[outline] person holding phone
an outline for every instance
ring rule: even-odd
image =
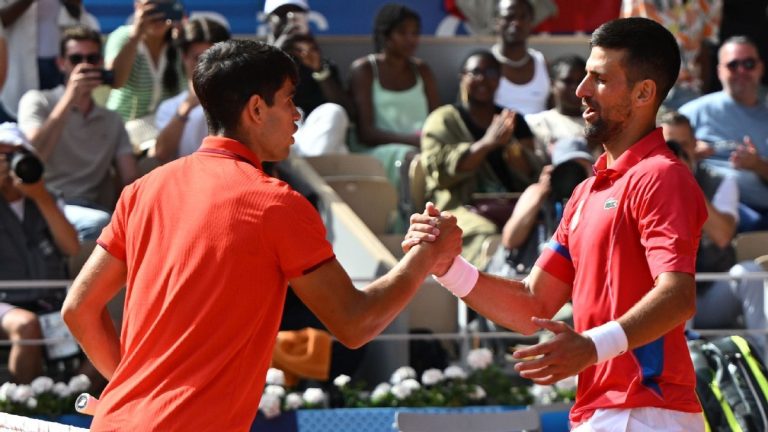
[[[100,187],[109,174],[109,170],[114,161],[123,184],[130,184],[137,176],[136,164],[123,122],[119,115],[95,104],[92,97],[93,90],[103,83],[101,44],[101,34],[85,27],[74,27],[66,30],[60,44],[60,54],[57,62],[67,82],[51,90],[31,90],[22,97],[19,106],[19,126],[30,140],[46,166],[45,179],[49,187],[63,198],[67,204],[65,210],[68,219],[77,229],[81,240],[94,240],[109,221],[110,214],[98,205]]]
[[[150,117],[154,114],[160,102],[177,94],[184,89],[185,83],[182,63],[178,50],[171,42],[172,29],[179,17],[179,7],[176,3],[159,0],[139,0],[134,2],[134,15],[132,24],[119,27],[109,35],[105,49],[105,60],[107,68],[114,72],[114,83],[107,102],[107,107],[118,112],[125,121]]]

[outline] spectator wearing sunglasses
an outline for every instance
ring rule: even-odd
[[[137,176],[136,164],[123,122],[119,114],[96,105],[92,98],[92,91],[103,83],[101,34],[85,27],[71,27],[64,32],[60,45],[60,53],[57,63],[65,78],[65,84],[50,90],[31,90],[24,95],[19,104],[19,126],[30,140],[46,166],[45,180],[49,188],[64,199],[67,219],[76,227],[80,240],[94,240],[109,221],[110,215],[99,203],[101,185],[108,179],[110,168],[114,162],[123,185],[131,183]]]
[[[739,188],[741,203],[739,210],[739,232],[768,229],[768,151],[768,108],[760,95],[760,81],[764,71],[764,66],[755,44],[744,36],[735,36],[725,40],[718,53],[717,75],[723,87],[722,91],[706,95],[689,102],[680,108],[679,112],[689,118],[697,140],[696,157],[721,174],[735,176]]]

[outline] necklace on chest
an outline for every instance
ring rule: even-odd
[[[526,65],[530,62],[531,58],[530,52],[526,51],[525,55],[521,59],[513,60],[507,57],[502,53],[500,44],[495,44],[490,48],[493,54],[499,62],[503,64],[514,68],[518,68],[522,67]]]

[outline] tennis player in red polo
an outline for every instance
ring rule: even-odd
[[[281,316],[288,284],[339,340],[350,347],[360,346],[384,329],[406,304],[431,270],[443,274],[461,248],[461,233],[450,215],[440,217],[441,248],[429,246],[408,253],[387,275],[358,291],[333,255],[321,219],[309,202],[282,182],[265,174],[260,163],[287,158],[299,116],[292,99],[297,78],[296,66],[286,54],[276,48],[253,41],[234,40],[216,44],[202,55],[193,77],[195,91],[206,114],[210,134],[196,153],[160,167],[123,190],[111,223],[100,236],[97,247],[69,291],[61,314],[97,369],[110,380],[97,406],[91,431],[247,431],[255,419]],[[123,285],[127,285],[122,332],[119,340],[105,306]]]
[[[525,281],[511,281],[480,273],[458,257],[441,281],[471,307],[499,324],[528,334],[542,328],[555,332],[553,339],[516,352],[520,374],[544,385],[578,373],[578,392],[570,419],[575,431],[704,431],[703,415],[695,392],[695,378],[684,335],[684,322],[695,313],[695,256],[702,226],[707,216],[702,194],[690,172],[667,148],[660,129],[655,128],[656,112],[676,79],[680,64],[679,50],[673,36],[659,24],[640,17],[607,22],[593,33],[587,75],[575,93],[584,101],[587,139],[603,145],[606,151],[595,164],[595,175],[577,187],[568,203],[558,230]],[[419,242],[434,208],[429,208],[425,215],[414,215],[403,248]],[[548,320],[567,300],[573,300],[574,330],[564,323]]]

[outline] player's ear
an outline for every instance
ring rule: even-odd
[[[657,92],[656,82],[650,79],[646,79],[636,83],[633,90],[632,103],[639,106],[650,104],[654,104]]]

